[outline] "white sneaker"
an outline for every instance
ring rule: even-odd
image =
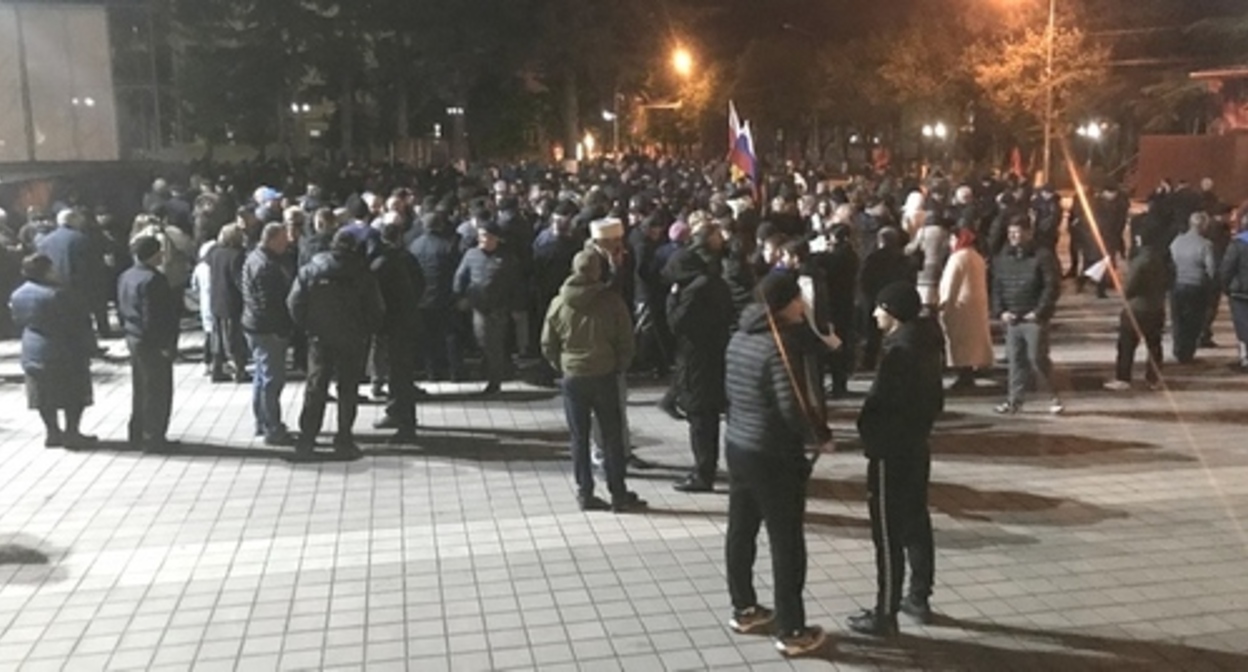
[[[1113,380],[1105,383],[1103,386],[1104,389],[1110,391],[1127,391],[1131,389],[1131,385],[1129,382],[1121,380]]]
[[[1051,402],[1049,408],[1049,413],[1053,415],[1062,415],[1065,411],[1065,407],[1060,399],[1054,398]]]

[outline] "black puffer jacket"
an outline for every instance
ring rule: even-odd
[[[1060,291],[1060,273],[1056,258],[1052,252],[1029,243],[1019,247],[1008,247],[993,260],[992,288],[993,316],[998,317],[1009,311],[1020,318],[1034,311],[1039,321],[1047,321],[1053,316]]]
[[[404,247],[383,243],[379,248],[377,257],[371,262],[370,269],[376,279],[383,300],[385,313],[381,331],[389,336],[413,336],[417,327],[419,299],[423,293],[424,277],[417,262]]]
[[[904,459],[915,454],[925,454],[928,437],[937,418],[944,408],[944,395],[941,374],[944,345],[940,326],[931,318],[920,318],[904,324],[884,338],[880,368],[861,410],[857,424],[867,457],[873,459]]]
[[[423,292],[418,305],[423,309],[448,309],[454,302],[453,279],[460,262],[460,255],[457,245],[457,239],[454,234],[444,234],[427,228],[426,231],[409,245],[409,251],[416,260],[424,277]]]
[[[249,254],[244,263],[241,278],[241,287],[243,300],[242,327],[249,333],[289,336],[292,330],[291,318],[287,310],[285,300],[290,290],[291,278],[280,257],[262,247],[258,247]]]
[[[779,460],[799,464],[806,444],[826,442],[831,435],[826,426],[815,422],[805,415],[769,326],[765,308],[754,302],[743,311],[738,328],[730,340],[726,358],[727,421],[725,439],[731,449],[764,453]],[[804,324],[782,329],[782,335],[796,381],[796,389],[803,390],[807,399],[815,399],[811,388],[821,382],[809,375],[819,355],[812,339],[804,336],[810,331]],[[806,403],[807,410],[815,412],[814,404]]]
[[[724,391],[725,354],[732,328],[733,311],[731,290],[705,250],[695,247],[675,258],[667,273],[674,283],[673,291],[668,298],[667,313],[668,324],[676,340],[676,360],[675,383],[681,406],[690,413],[717,413],[722,411],[726,403]]]
[[[301,269],[291,289],[286,303],[296,325],[307,331],[310,338],[336,348],[365,348],[369,337],[382,328],[384,305],[376,280],[359,254],[326,252],[315,256],[312,261]]]

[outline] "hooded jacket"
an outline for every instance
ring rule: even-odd
[[[634,341],[630,313],[622,298],[605,284],[574,274],[566,280],[558,295],[552,300],[545,318],[541,341],[543,357],[566,377],[585,377],[609,375],[627,371],[634,354]]]
[[[727,421],[724,442],[734,450],[753,451],[796,465],[805,460],[804,448],[807,443],[823,443],[832,436],[826,426],[805,415],[770,328],[765,307],[755,302],[743,310],[738,328],[731,338],[726,353],[726,371]],[[819,383],[806,374],[819,355],[813,346],[813,340],[801,336],[810,330],[804,325],[782,328],[782,336],[798,389],[804,391],[808,399],[817,399],[810,391],[811,383]],[[806,404],[808,409],[813,411],[818,401]]]
[[[360,255],[326,252],[317,255],[300,270],[287,298],[287,305],[294,324],[307,331],[311,338],[336,348],[366,348],[368,338],[382,328],[384,305],[375,278]]]
[[[1135,249],[1129,263],[1124,294],[1132,311],[1138,314],[1164,312],[1167,294],[1173,283],[1174,271],[1168,255],[1163,250],[1151,245],[1142,245]]]
[[[666,272],[674,284],[668,299],[667,312],[668,325],[676,339],[676,366],[674,382],[682,408],[691,413],[720,413],[726,404],[724,389],[726,350],[733,326],[733,306],[731,290],[716,268],[717,262],[709,259],[709,251],[696,246],[672,260]]]
[[[866,456],[871,459],[904,459],[927,449],[927,439],[937,418],[944,408],[942,369],[943,337],[939,326],[934,319],[925,317],[906,322],[884,338],[880,365],[874,382],[864,402],[857,423]]]

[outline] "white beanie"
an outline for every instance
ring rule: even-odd
[[[593,240],[619,239],[624,237],[624,229],[622,221],[616,218],[607,218],[592,222],[590,226],[591,236]]]

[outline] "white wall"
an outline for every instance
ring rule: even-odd
[[[102,161],[119,159],[119,151],[107,16],[105,7],[88,6],[18,4],[0,7],[0,91],[6,92],[0,103],[0,161]],[[20,44],[25,50],[32,120],[26,120],[22,103],[17,50]],[[28,156],[26,136],[27,123],[33,123],[35,140],[34,157]],[[17,40],[19,23],[22,40]]]

